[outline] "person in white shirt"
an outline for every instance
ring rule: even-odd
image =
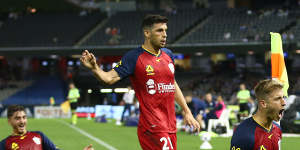
[[[126,87],[128,88],[128,92],[124,93],[123,98],[124,103],[125,101],[125,106],[122,114],[121,121],[122,123],[124,120],[124,115],[127,110],[129,111],[129,116],[131,116],[131,106],[133,105],[135,94],[134,90],[132,90],[131,86]]]

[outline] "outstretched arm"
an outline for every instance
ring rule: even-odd
[[[198,132],[200,131],[200,127],[199,123],[195,120],[191,112],[186,103],[186,101],[183,95],[181,90],[178,85],[176,81],[175,82],[175,101],[180,105],[183,110],[183,114],[185,123],[190,126],[193,126]]]
[[[110,85],[115,83],[121,79],[117,72],[113,69],[107,72],[104,71],[97,65],[95,56],[87,50],[83,51],[82,55],[80,59],[80,60],[83,65],[84,66],[93,72],[94,76],[100,81],[104,81],[103,82]]]

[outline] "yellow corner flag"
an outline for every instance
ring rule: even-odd
[[[272,74],[272,78],[275,78],[282,82],[284,86],[283,88],[284,94],[284,96],[288,96],[288,93],[287,93],[289,86],[288,77],[284,59],[284,55],[283,53],[281,35],[278,33],[276,33],[270,32],[271,36],[271,62]]]
[[[67,101],[63,102],[60,106],[63,112],[63,113],[67,114],[70,110],[70,103],[67,99]]]

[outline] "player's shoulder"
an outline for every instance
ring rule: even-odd
[[[141,48],[143,47],[137,47],[139,48],[132,49],[125,53],[122,58],[123,62],[125,60],[126,61],[131,60],[135,60],[145,51]]]
[[[172,50],[169,49],[164,47],[165,48],[161,48],[161,50],[167,53],[172,53]]]
[[[253,121],[252,117],[250,117],[239,124],[234,131],[234,133],[231,140],[231,148],[237,149],[239,148],[243,150],[248,150],[252,149],[255,142],[255,129],[256,127],[254,122]]]
[[[28,133],[36,134],[40,135],[42,137],[46,136],[45,135],[43,132],[39,131],[31,131]]]
[[[160,49],[171,57],[173,57],[173,53],[172,50],[171,50],[167,48],[162,48]]]
[[[7,137],[1,140],[0,143],[3,144],[7,141],[6,140],[11,136],[7,136]]]
[[[5,149],[6,139],[9,137],[4,138],[4,139],[0,141],[0,149],[2,150],[3,149],[4,150]]]
[[[170,49],[166,48],[162,48],[160,49],[164,52],[174,61],[174,58],[173,53]]]
[[[256,125],[252,117],[250,117],[240,123],[237,127],[236,130],[238,132],[244,132],[242,133],[248,132],[252,132],[254,129],[255,131]]]
[[[132,49],[125,53],[125,55],[139,55],[144,52],[143,48],[141,47],[136,48]]]
[[[280,126],[277,122],[273,121],[273,127],[279,129],[281,131],[282,130]]]

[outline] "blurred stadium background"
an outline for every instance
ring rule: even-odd
[[[231,111],[229,118],[231,131],[237,123],[236,112],[237,112],[236,97],[240,83],[245,83],[253,96],[253,88],[259,79],[270,78],[271,71],[270,60],[270,37],[269,32],[279,32],[282,36],[284,53],[290,86],[288,93],[293,96],[289,99],[290,106],[287,112],[284,124],[291,128],[284,129],[285,135],[282,142],[282,149],[297,150],[300,144],[296,133],[300,134],[300,108],[299,104],[300,86],[300,0],[294,0],[0,0],[0,116],[0,140],[12,133],[6,121],[6,107],[12,104],[19,104],[25,106],[30,119],[28,125],[29,130],[42,130],[59,147],[66,150],[79,149],[92,142],[96,149],[111,149],[86,136],[91,135],[120,150],[131,150],[140,149],[136,133],[136,127],[119,126],[115,125],[123,109],[122,92],[118,92],[117,88],[126,88],[129,83],[128,78],[112,86],[103,85],[94,78],[90,72],[80,66],[79,58],[82,50],[87,49],[95,53],[99,64],[104,70],[110,70],[120,59],[125,52],[141,45],[143,40],[142,31],[140,27],[143,16],[149,13],[157,13],[169,17],[168,30],[168,48],[172,49],[175,55],[176,79],[185,94],[192,93],[192,102],[202,99],[206,92],[211,92],[214,98],[220,94]],[[59,105],[66,100],[69,81],[74,81],[81,94],[77,114],[81,118],[75,128],[70,126],[69,116],[63,114]],[[178,135],[178,145],[179,149],[197,150],[202,142],[199,137],[180,128]],[[210,141],[214,149],[219,150],[229,149],[230,143],[230,137],[217,136]],[[50,96],[54,98],[55,104],[50,107]],[[180,108],[178,108],[178,116],[180,119]]]

